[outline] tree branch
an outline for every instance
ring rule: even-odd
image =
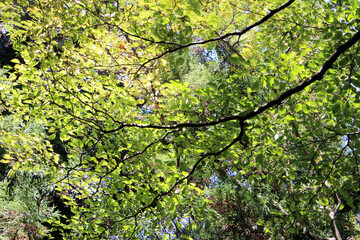
[[[295,87],[283,92],[280,96],[275,99],[268,102],[262,106],[244,115],[232,115],[220,118],[213,121],[198,123],[182,123],[171,125],[153,125],[151,124],[147,125],[130,123],[132,124],[123,124],[118,127],[114,129],[109,130],[99,129],[104,133],[110,133],[115,132],[121,129],[129,127],[143,128],[164,129],[173,129],[189,127],[200,127],[216,125],[222,123],[234,120],[239,120],[243,122],[252,118],[262,113],[271,108],[281,104],[285,100],[295,94],[300,92],[313,83],[319,80],[321,80],[334,63],[339,57],[342,54],[360,40],[360,31],[355,34],[347,41],[343,44],[337,47],[333,53],[325,62],[318,71],[314,74],[307,80]]]
[[[137,212],[120,220],[116,221],[117,222],[121,222],[128,219],[136,217],[147,209],[151,207],[154,207],[161,198],[173,192],[177,186],[184,182],[184,181],[189,179],[195,172],[200,163],[205,159],[212,156],[218,156],[232,147],[235,143],[240,142],[244,147],[245,145],[241,140],[245,133],[245,127],[243,122],[240,122],[241,128],[241,130],[238,136],[234,139],[227,145],[219,151],[217,152],[209,152],[200,157],[197,161],[193,166],[191,170],[187,175],[180,179],[176,181],[172,187],[167,191],[162,192],[155,196],[152,201],[148,204],[139,209]]]
[[[342,240],[342,238],[340,233],[337,227],[335,219],[335,216],[341,204],[341,200],[336,192],[334,194],[335,205],[336,204],[332,210],[330,214],[331,222],[331,228],[333,235],[334,236],[336,240]]]
[[[231,36],[241,36],[270,19],[273,16],[279,12],[290,6],[295,0],[289,0],[288,2],[274,10],[270,10],[270,13],[264,16],[263,18],[251,25],[238,32],[234,32],[223,35],[219,37],[191,43],[183,45],[181,45],[175,48],[167,50],[161,54],[155,57],[148,60],[141,65],[137,71],[137,72],[150,62],[161,58],[167,54],[170,53],[175,52],[181,49],[187,48],[191,46],[198,45],[203,45],[212,42],[214,42],[222,40]]]
[[[343,53],[357,42],[360,40],[360,31],[355,34],[348,41],[341,45],[337,47],[333,54],[332,54],[322,66],[319,71],[314,74],[310,78],[299,85],[284,92],[277,98],[269,102],[255,110],[244,116],[238,116],[238,119],[244,118],[249,119],[265,111],[270,108],[280,104],[286,99],[295,94],[301,91],[313,83],[317,81],[322,79],[325,74],[339,57]]]

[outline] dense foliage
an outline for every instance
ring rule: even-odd
[[[310,0],[269,1],[237,0],[157,0],[106,1],[68,0],[5,0],[0,3],[2,27],[0,42],[1,66],[7,68],[1,70],[0,147],[2,165],[0,191],[0,235],[15,239],[19,233],[36,240],[46,236],[68,239],[239,239],[345,239],[359,236],[359,228],[356,221],[360,198],[359,125],[360,51],[359,0],[326,1]]]

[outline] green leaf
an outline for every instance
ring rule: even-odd
[[[354,9],[358,8],[359,4],[359,0],[353,0],[352,2],[352,6]]]
[[[296,176],[296,173],[293,171],[289,171],[288,175],[289,173],[289,177],[291,180],[295,180]]]
[[[17,59],[12,59],[11,62],[19,64],[21,62]]]
[[[295,117],[291,115],[286,115],[286,117],[284,119],[288,121],[292,121],[295,120]]]
[[[261,87],[261,81],[254,81],[252,85],[252,86],[251,90],[254,91],[258,91]]]
[[[337,102],[333,105],[332,110],[334,113],[340,113],[341,109],[341,103]]]
[[[328,206],[329,204],[329,203],[328,199],[324,198],[321,198],[318,200],[321,205],[324,206]]]
[[[56,137],[56,133],[52,134],[51,134],[48,139],[50,140],[54,140]]]
[[[185,62],[184,58],[180,57],[178,59],[177,57],[176,64],[178,66],[180,66],[184,64]]]

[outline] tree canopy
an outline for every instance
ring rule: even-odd
[[[129,1],[109,0],[57,0],[5,0],[0,3],[2,27],[0,53],[8,58],[1,59],[0,101],[0,151],[3,181],[0,185],[0,202],[6,202],[6,214],[22,215],[29,211],[36,224],[24,218],[12,218],[0,212],[0,234],[12,237],[22,231],[29,237],[39,239],[46,235],[66,239],[328,239],[344,239],[359,236],[358,216],[360,203],[359,119],[360,57],[359,0],[320,1],[316,0],[263,1],[237,0],[133,0]],[[27,202],[34,200],[36,204],[12,204],[22,197],[20,189],[32,189]],[[6,224],[14,228],[13,232],[6,231]]]

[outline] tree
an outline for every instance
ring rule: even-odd
[[[15,182],[11,182],[6,180],[0,182],[0,204],[1,202],[0,228],[2,237],[9,237],[6,239],[18,239],[25,236],[31,239],[41,239],[50,230],[45,227],[47,220],[59,218],[59,213],[55,210],[55,206],[50,206],[45,196],[48,196],[53,191],[52,186],[45,188],[43,186],[46,181],[46,177],[43,175],[44,171],[38,171],[36,172],[26,172],[18,173]]]
[[[223,214],[223,227],[231,221],[230,214],[217,207],[216,194],[209,198],[209,184],[217,176],[224,178],[254,202],[248,205],[254,217],[243,222],[256,229],[263,229],[261,237],[325,239],[332,236],[337,239],[358,234],[351,221],[359,209],[359,122],[357,117],[359,104],[359,33],[358,19],[360,12],[358,1],[241,1],[83,1],[23,1],[5,1],[0,4],[3,24],[11,34],[11,43],[20,56],[12,60],[14,67],[6,80],[11,83],[9,88],[3,89],[1,97],[6,97],[7,108],[17,118],[29,123],[42,123],[47,129],[36,144],[15,141],[14,136],[24,139],[26,132],[10,133],[0,139],[1,144],[8,147],[6,158],[12,165],[13,171],[29,171],[39,164],[46,167],[53,176],[54,184],[74,213],[68,224],[58,223],[70,229],[69,238],[124,238],[155,237],[202,238],[210,222],[205,213]],[[60,158],[48,147],[55,138],[67,156]],[[262,214],[253,211],[256,206],[264,206]],[[205,77],[198,83],[196,77],[201,73]],[[246,237],[238,227],[239,237]]]

